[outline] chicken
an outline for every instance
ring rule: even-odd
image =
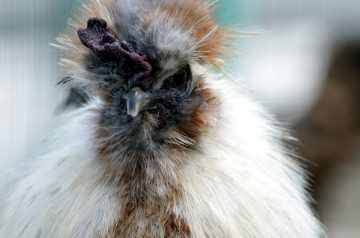
[[[166,237],[263,238],[267,237],[310,238],[322,236],[322,228],[308,206],[310,200],[305,190],[306,182],[305,175],[282,143],[287,137],[267,114],[235,83],[221,74],[220,70],[226,51],[227,31],[213,21],[214,2],[205,0],[98,0],[84,4],[76,12],[65,33],[59,36],[58,41],[63,54],[61,62],[63,76],[60,83],[73,92],[66,105],[74,101],[72,109],[64,110],[57,127],[31,161],[25,172],[19,169],[9,193],[5,194],[0,215],[0,237],[15,238],[137,238]]]

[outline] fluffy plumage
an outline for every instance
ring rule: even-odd
[[[224,31],[214,23],[211,16],[213,3],[205,0],[112,0],[98,0],[85,5],[77,12],[75,21],[70,21],[67,33],[59,37],[59,43],[64,55],[61,61],[64,69],[64,84],[84,96],[76,108],[64,113],[57,129],[27,171],[20,177],[2,202],[4,209],[0,216],[0,236],[12,238],[49,238],[194,237],[262,237],[319,237],[322,229],[308,206],[303,173],[299,167],[290,157],[282,144],[283,134],[248,96],[230,81],[212,72],[212,66],[219,66],[224,45]]]

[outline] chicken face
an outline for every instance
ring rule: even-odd
[[[132,1],[130,8],[128,1],[113,1],[103,8],[113,14],[96,13],[86,21],[86,27],[78,27],[77,32],[79,44],[78,48],[81,52],[81,77],[86,79],[85,88],[90,97],[99,97],[104,104],[98,124],[101,144],[106,144],[106,151],[116,151],[118,146],[128,145],[133,148],[152,148],[164,145],[179,147],[190,147],[195,145],[205,131],[211,126],[219,103],[214,92],[208,88],[205,82],[206,74],[193,71],[198,65],[208,65],[215,64],[218,59],[215,55],[220,45],[219,30],[217,26],[213,25],[210,13],[203,10],[203,1],[196,1],[191,4],[196,8],[190,7],[190,1],[173,2],[169,1]],[[72,77],[75,81],[79,72],[75,70]],[[141,8],[133,7],[143,4]]]

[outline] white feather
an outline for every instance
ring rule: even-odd
[[[173,208],[174,213],[186,218],[191,229],[192,237],[199,238],[205,237],[250,238],[280,237],[289,238],[313,238],[322,236],[322,229],[309,208],[305,191],[305,180],[300,168],[288,155],[281,144],[282,131],[275,127],[259,107],[248,98],[244,92],[238,92],[232,82],[208,76],[206,80],[209,88],[216,92],[221,100],[221,109],[214,128],[203,138],[197,150],[187,154],[188,162],[180,172],[185,190],[184,198]],[[94,123],[98,111],[102,106],[100,102],[95,102],[85,108],[64,115],[53,137],[49,139],[31,167],[19,180],[0,208],[5,207],[0,216],[0,237],[15,238],[74,238],[107,237],[117,220],[122,202],[116,195],[118,188],[103,184],[101,177],[103,169],[98,161],[93,150],[92,140],[95,132]],[[202,74],[209,71],[199,66],[193,68],[195,74]]]

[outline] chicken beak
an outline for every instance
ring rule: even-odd
[[[141,88],[137,87],[134,88],[133,87],[129,93],[128,93],[126,98],[127,102],[127,114],[132,117],[134,118],[135,117],[142,111],[146,109],[150,102],[150,98],[148,94],[144,92]]]

